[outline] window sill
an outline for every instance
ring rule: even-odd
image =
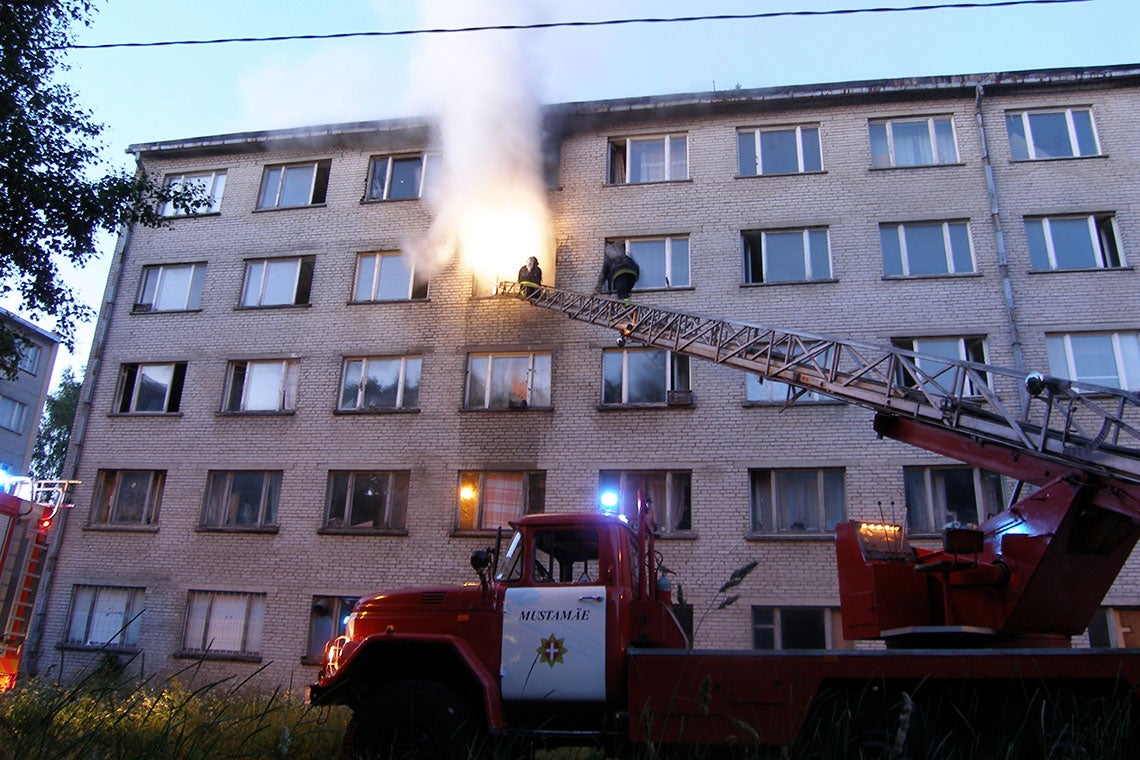
[[[525,405],[502,407],[460,407],[458,411],[464,414],[471,414],[486,413],[493,414],[514,413],[531,412],[552,413],[555,409],[551,406],[531,406]]]
[[[771,287],[794,285],[810,285],[834,283],[839,283],[838,278],[820,278],[822,279],[799,280],[771,282],[747,282],[741,283],[741,288],[745,289]]]
[[[97,523],[83,526],[83,530],[111,532],[158,533],[159,527],[155,525],[117,524],[111,523]]]
[[[453,529],[448,536],[452,538],[478,538],[483,539],[495,537],[497,532],[495,529]]]
[[[318,529],[318,535],[359,536],[383,536],[406,537],[409,532],[405,529],[365,528],[337,527],[326,526]]]
[[[737,174],[734,178],[743,180],[782,177],[809,176],[814,175],[825,175],[829,171],[821,169],[822,170],[803,171],[776,173],[752,174]]]
[[[245,534],[263,534],[271,535],[279,533],[279,526],[211,526],[199,525],[194,528],[195,532],[202,533]]]
[[[412,202],[421,201],[423,196],[415,196],[417,197],[401,198],[374,198],[362,197],[360,201],[360,205],[370,205]]]
[[[200,313],[204,310],[200,308],[188,309],[165,309],[143,308],[147,305],[141,304],[134,304],[130,312],[133,315],[152,315],[175,314],[189,314]]]
[[[289,417],[295,415],[295,410],[283,410],[279,411],[273,410],[268,410],[264,411],[220,411],[215,413],[215,417]]]
[[[180,412],[110,412],[107,416],[111,418],[181,418],[184,414]]]
[[[882,275],[881,281],[910,281],[940,279],[960,279],[981,278],[985,275],[979,272],[969,272],[965,273],[945,273],[914,275]]]
[[[323,657],[307,655],[303,655],[300,659],[300,664],[307,666],[323,666],[324,662]]]
[[[952,167],[963,167],[967,165],[965,162],[951,162],[947,163],[937,163],[899,166],[872,166],[868,168],[871,172],[902,170],[900,171],[913,170],[917,170]]]
[[[688,529],[683,530],[677,530],[670,532],[666,532],[656,531],[655,536],[656,540],[673,541],[695,541],[699,539],[699,534],[695,531]]]
[[[846,406],[846,402],[836,399],[826,399],[822,400],[797,400],[790,404],[782,401],[745,401],[741,403],[742,408],[768,408],[783,409],[787,407],[810,407],[823,406],[827,407]]]
[[[595,410],[599,412],[644,411],[676,409],[692,409],[696,407],[695,399],[687,402],[676,402],[672,403],[664,402],[617,404],[599,404],[595,406]]]
[[[1069,273],[1085,274],[1089,273],[1112,272],[1130,272],[1134,271],[1134,267],[1130,266],[1121,266],[1119,267],[1096,267],[1056,269],[1038,270],[1032,269],[1028,271],[1029,276]]]
[[[67,651],[114,654],[133,655],[139,654],[142,650],[136,646],[100,644],[90,644],[70,643],[64,642],[56,645],[56,649],[60,651]]]
[[[281,206],[258,208],[253,209],[253,213],[264,213],[280,211],[286,211],[304,209],[323,208],[327,207],[327,203],[323,202],[322,203],[285,206]]]
[[[1059,162],[1080,161],[1094,159],[1107,159],[1110,154],[1103,153],[1094,155],[1080,156],[1068,156],[1018,159],[1010,158],[1010,164],[1037,164],[1047,162]]]
[[[835,535],[833,531],[828,532],[781,532],[777,533],[761,532],[749,532],[744,535],[745,541],[820,541],[833,542]]]
[[[417,304],[430,303],[430,297],[422,298],[388,299],[372,300],[350,300],[346,302],[346,306],[392,305],[393,304]]]
[[[337,409],[333,411],[334,416],[344,416],[346,417],[359,416],[418,414],[422,411],[419,407],[413,408],[380,408],[358,409],[346,410],[348,409]]]
[[[673,179],[657,180],[641,182],[605,182],[604,187],[616,188],[617,187],[639,187],[659,185],[667,185],[692,184],[692,178],[684,178],[682,179]]]
[[[302,304],[284,304],[262,305],[239,305],[234,307],[234,311],[242,312],[269,311],[277,311],[294,309],[299,310],[311,308],[312,303],[304,303]]]
[[[257,654],[229,653],[210,652],[187,650],[182,650],[173,653],[171,656],[176,659],[231,661],[253,663],[258,663],[262,662],[262,657]]]

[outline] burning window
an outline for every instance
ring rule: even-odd
[[[612,138],[609,143],[609,184],[635,184],[639,183],[688,180],[687,137],[684,133],[664,136]]]
[[[1090,108],[1066,108],[1065,109],[1039,110],[1008,113],[1006,117],[1007,131],[1010,143],[1011,156],[1013,160],[1033,160],[1093,156],[1101,154]]]
[[[822,171],[819,126],[813,125],[738,130],[738,153],[739,175],[744,176],[788,174]]]
[[[877,168],[931,165],[958,163],[953,121],[949,115],[936,117],[904,118],[873,121],[869,124],[872,159],[872,166]]]
[[[358,255],[353,302],[370,302],[427,299],[428,280],[416,276],[414,262],[410,256],[397,251],[363,253]]]
[[[331,163],[330,159],[294,164],[269,166],[265,168],[257,205],[258,209],[282,208],[325,204]]]

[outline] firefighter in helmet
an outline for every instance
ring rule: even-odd
[[[520,292],[524,298],[529,298],[537,292],[537,288],[541,286],[542,272],[538,264],[536,257],[532,256],[526,260],[526,265],[519,269],[518,281],[521,285]]]
[[[606,244],[603,268],[594,292],[601,292],[607,283],[619,300],[629,302],[630,294],[640,275],[639,265],[625,251],[624,246],[618,242],[611,242]]]

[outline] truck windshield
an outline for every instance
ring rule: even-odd
[[[519,580],[522,575],[522,534],[516,531],[500,564],[502,569],[495,579],[501,581],[512,581]]]

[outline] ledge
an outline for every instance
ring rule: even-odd
[[[835,537],[834,532],[824,532],[783,532],[779,533],[757,532],[749,532],[744,535],[745,541],[795,541],[799,542],[808,541],[814,541],[834,543]]]
[[[83,525],[83,530],[111,532],[157,533],[160,528],[156,525],[102,523]]]
[[[806,176],[812,176],[825,175],[829,171],[825,169],[820,170],[788,172],[778,173],[750,174],[738,174],[734,175],[734,179],[744,180],[768,178]]]
[[[258,663],[262,662],[262,657],[258,654],[227,653],[211,652],[205,652],[189,650],[182,650],[173,653],[171,656],[175,659],[202,660],[221,661],[232,661],[252,663]]]
[[[317,530],[318,535],[362,536],[381,536],[406,537],[409,532],[405,529],[365,528],[337,527],[324,526]]]
[[[358,409],[346,410],[348,409],[336,409],[331,413],[335,416],[342,416],[346,417],[361,416],[402,415],[412,415],[422,413],[419,407],[413,408],[380,408]]]
[[[62,642],[57,644],[55,648],[60,651],[66,651],[85,652],[95,654],[105,653],[110,654],[137,655],[143,650],[139,647],[135,646],[101,644],[85,644]]]
[[[279,526],[210,526],[198,525],[193,530],[198,533],[246,534],[277,534],[279,531]]]

